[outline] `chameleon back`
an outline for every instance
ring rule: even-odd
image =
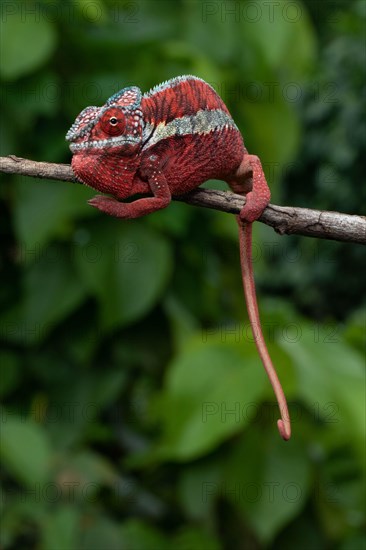
[[[229,180],[240,164],[245,151],[242,137],[225,104],[213,88],[201,79],[191,76],[181,76],[159,85],[142,96],[141,107],[144,117],[144,122],[142,156],[154,154],[161,158],[163,171],[168,181],[172,193],[189,191],[211,178]]]

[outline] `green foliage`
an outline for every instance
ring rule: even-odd
[[[47,435],[37,424],[29,422],[25,423],[23,418],[6,418],[6,413],[3,413],[2,418],[1,449],[1,457],[4,465],[18,480],[26,485],[31,486],[35,483],[44,483],[48,480],[51,453],[50,446]]]
[[[239,431],[248,423],[250,417],[243,417],[240,422],[234,415],[223,421],[224,411],[219,409],[222,403],[229,409],[242,400],[246,403],[257,402],[263,392],[264,380],[264,373],[255,367],[257,356],[254,346],[248,345],[228,345],[221,342],[217,337],[215,342],[202,341],[202,336],[193,346],[185,348],[183,354],[178,356],[175,362],[171,365],[164,388],[159,400],[158,415],[162,425],[163,437],[156,453],[166,459],[189,459],[196,458],[217,447],[218,443]]]
[[[115,220],[99,218],[96,222],[85,227],[87,242],[79,247],[76,256],[76,264],[84,283],[97,298],[101,309],[101,324],[104,329],[112,329],[121,325],[131,324],[149,311],[151,307],[155,305],[167,283],[171,269],[171,253],[168,242],[163,236],[156,234],[151,230],[147,231],[141,226],[122,223],[116,225]]]
[[[0,46],[2,51],[0,67],[0,73],[3,79],[13,80],[30,73],[42,66],[50,57],[55,49],[57,36],[54,28],[52,24],[44,18],[28,17],[25,19],[21,9],[15,9],[9,17],[9,12],[1,18],[0,25]],[[19,4],[19,8],[26,8],[25,4]],[[13,37],[17,37],[16,41]]]
[[[255,230],[254,262],[263,323],[269,348],[290,403],[294,437],[285,444],[275,430],[278,413],[271,389],[261,366],[246,317],[239,270],[236,227],[231,216],[176,204],[143,220],[125,221],[104,217],[85,203],[95,192],[83,186],[2,175],[0,191],[1,268],[0,303],[1,489],[0,548],[168,550],[218,550],[224,548],[362,548],[365,447],[364,348],[365,319],[361,298],[361,247],[277,235],[259,223]],[[1,154],[14,154],[39,160],[70,162],[70,155],[63,137],[81,108],[101,104],[114,92],[133,83],[145,89],[179,74],[194,73],[212,83],[227,103],[244,135],[248,150],[261,156],[276,202],[361,213],[365,135],[362,98],[364,55],[364,2],[358,2],[189,2],[100,0],[96,2],[3,2],[0,27],[2,116],[0,140]],[[216,180],[208,186],[225,188]]]
[[[299,106],[299,111],[304,129],[301,146],[301,155],[285,174],[283,191],[289,203],[311,208],[316,203],[318,208],[363,215],[366,201],[366,186],[359,183],[364,180],[364,154],[366,143],[366,130],[365,105],[360,99],[363,93],[365,81],[364,76],[365,55],[360,46],[365,37],[364,25],[366,5],[362,2],[355,2],[354,10],[343,12],[339,11],[328,15],[337,33],[322,50],[318,65],[314,69],[313,81],[306,89]],[[316,314],[319,319],[326,319],[333,316],[341,320],[346,319],[364,292],[363,280],[359,275],[359,270],[365,267],[363,247],[341,243],[327,243],[313,240],[305,244],[295,237],[285,242],[279,251],[280,255],[296,255],[298,259],[296,269],[289,273],[284,263],[280,268],[275,285],[279,286],[285,270],[287,275],[286,287],[291,289],[295,302],[303,312],[314,311],[314,302],[318,302]],[[334,285],[334,273],[336,273],[340,284]],[[316,267],[309,262],[310,258],[316,261]],[[304,254],[295,254],[298,249]]]

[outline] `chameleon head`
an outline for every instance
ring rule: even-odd
[[[78,116],[66,135],[66,140],[70,142],[70,149],[73,154],[85,153],[98,155],[107,151],[113,154],[134,155],[141,144],[143,120],[140,108],[141,100],[141,90],[136,87],[128,87],[115,94],[101,107],[91,106],[84,109]]]
[[[142,94],[138,87],[128,87],[113,95],[102,107],[90,106],[85,108],[78,116],[66,135],[66,139],[73,154],[72,165],[74,171],[80,180],[89,185],[102,191],[113,192],[100,183],[102,173],[110,172],[111,178],[116,186],[121,178],[127,183],[129,173],[132,169],[142,143],[143,119],[140,107]]]

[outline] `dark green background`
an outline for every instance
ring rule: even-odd
[[[85,204],[94,191],[77,185],[2,175],[0,191],[1,269],[0,301],[1,385],[1,547],[5,549],[68,549],[189,550],[280,548],[360,550],[363,546],[363,461],[365,457],[364,402],[364,309],[362,305],[364,252],[361,246],[278,235],[262,224],[255,224],[254,260],[261,314],[270,350],[289,400],[293,421],[293,439],[285,444],[276,431],[277,407],[253,344],[242,295],[235,217],[175,203],[166,210],[134,222],[107,218]],[[1,153],[52,162],[69,162],[71,157],[64,137],[79,111],[88,105],[102,105],[111,94],[130,84],[145,90],[179,74],[194,74],[211,83],[224,98],[245,138],[248,149],[262,159],[275,203],[360,213],[364,200],[365,109],[362,102],[365,89],[365,1],[307,2],[93,1],[65,2],[1,2]],[[209,182],[209,186],[225,188],[223,182]]]

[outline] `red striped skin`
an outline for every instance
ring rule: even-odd
[[[102,192],[111,194],[119,199],[124,199],[132,195],[152,192],[144,172],[145,161],[152,155],[157,155],[156,169],[163,171],[172,195],[184,194],[194,189],[209,179],[219,179],[228,181],[233,178],[244,156],[244,145],[240,134],[232,129],[226,131],[218,132],[211,136],[201,134],[171,137],[161,141],[137,157],[125,157],[123,163],[119,155],[108,155],[107,150],[101,155],[91,155],[85,152],[74,155],[72,162],[72,169],[84,183]],[[217,154],[220,150],[225,154]]]
[[[201,134],[171,137],[158,143],[150,148],[146,156],[157,155],[159,161],[158,165],[163,172],[172,195],[183,194],[189,192],[209,179],[217,179],[226,180],[234,175],[243,158],[244,152],[244,145],[240,134],[234,130],[217,132],[209,136]],[[134,185],[142,178],[139,170]],[[218,154],[218,151],[225,151],[225,156]],[[142,156],[142,168],[144,165],[144,160]]]
[[[220,109],[229,114],[230,114],[225,104],[215,91],[203,81],[197,79],[193,81],[189,80],[184,81],[175,86],[153,94],[151,97],[142,97],[141,107],[146,121],[155,124],[162,122],[167,123],[175,119],[188,115],[195,115],[198,111],[207,109],[211,110],[216,109]]]
[[[87,185],[101,192],[110,194],[121,200],[137,193],[133,187],[135,180],[138,181],[137,174],[141,161],[141,157],[122,157],[118,154],[109,154],[107,149],[103,154],[91,155],[87,150],[73,155],[72,162],[72,169],[80,180]],[[149,187],[146,181],[146,192],[149,192]]]
[[[135,154],[127,154],[122,148],[111,150],[107,148],[102,150],[90,149],[73,154],[72,167],[75,173],[82,182],[104,193],[108,193],[119,199],[124,199],[138,193],[147,193],[151,192],[145,171],[142,169],[151,155],[157,155],[156,170],[162,169],[167,180],[171,194],[182,194],[195,188],[209,179],[222,179],[226,181],[234,176],[243,159],[245,151],[242,135],[235,127],[202,134],[198,133],[189,135],[168,137],[145,151],[137,148]],[[229,115],[229,111],[222,100],[214,90],[203,81],[190,79],[179,83],[171,88],[167,88],[150,96],[143,96],[140,108],[143,114],[144,122],[156,126],[162,122],[168,123],[184,116],[193,116],[200,110],[211,110],[220,109]],[[89,140],[102,140],[109,137],[98,123],[92,130]]]

